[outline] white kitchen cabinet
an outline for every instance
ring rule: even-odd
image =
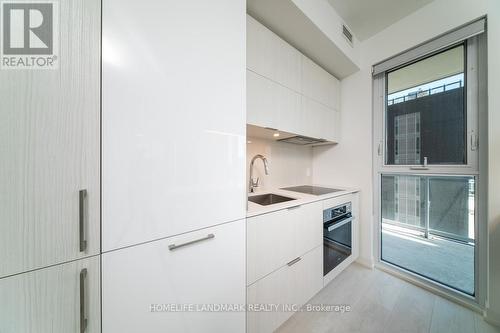
[[[323,69],[250,16],[247,16],[247,124],[277,129],[286,132],[325,140],[338,143],[340,139],[339,127],[340,115],[340,85],[338,80]]]
[[[281,85],[259,74],[247,70],[247,123],[258,126],[274,128],[288,132],[296,132],[300,130],[301,95],[300,94]]]
[[[297,92],[301,92],[301,54],[294,48],[249,15],[247,15],[247,68],[268,78],[288,88]]]
[[[252,284],[257,280],[276,270],[315,247],[322,244],[322,205],[320,201],[312,203],[257,216],[247,219],[247,284]]]
[[[288,210],[289,214],[294,214],[295,228],[295,254],[293,255],[299,256],[309,251],[315,247],[323,243],[323,225],[322,221],[323,217],[323,212],[322,203],[318,201],[312,203],[299,206]]]
[[[242,220],[165,239],[102,254],[102,308],[103,332],[146,332],[150,333],[161,332],[214,332],[243,333],[245,329],[245,311],[214,311],[184,311],[179,307],[191,305],[197,307],[224,304],[239,306],[245,304],[245,248],[245,221]],[[172,250],[172,244],[177,246],[199,240],[201,240]],[[168,305],[178,306],[177,310],[168,311]]]
[[[304,56],[302,56],[301,86],[302,88],[301,92],[303,95],[321,103],[331,109],[338,110],[340,107],[339,102],[339,81],[310,59]]]
[[[58,69],[42,69],[2,70],[0,77],[0,238],[0,277],[15,274],[100,253],[100,61],[100,0],[68,0],[58,2],[59,38]],[[80,192],[85,190],[87,194],[83,199],[80,203]],[[80,208],[84,214],[80,218]]]
[[[340,114],[338,111],[329,108],[323,104],[304,96],[302,96],[301,100],[300,121],[304,135],[324,139],[331,142],[339,142],[340,138]]]
[[[247,333],[266,333],[274,331],[323,287],[322,245],[320,245],[300,257],[300,260],[291,265],[287,265],[259,280],[247,288],[247,300],[249,311],[247,313]],[[262,306],[269,306],[270,304],[279,307],[273,311],[252,311],[252,307],[257,310]]]
[[[291,217],[290,211],[285,209],[275,212],[252,217],[247,219],[247,284],[250,284],[279,268],[295,258],[295,238],[296,228],[294,220]]]
[[[214,1],[194,0],[181,1],[149,0],[142,1],[122,0],[107,0],[103,2],[102,153],[102,245],[104,251],[149,241],[244,218],[246,213],[245,148],[246,133],[245,92],[245,49],[246,3],[242,0],[218,0]]]
[[[100,260],[99,255],[75,261],[0,279],[0,333],[41,333],[52,332],[57,333],[82,332],[82,325],[85,325],[84,333],[96,333],[101,332],[100,293]]]

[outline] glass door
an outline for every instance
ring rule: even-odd
[[[477,211],[479,175],[478,126],[477,37],[474,37],[380,74],[374,80],[375,105],[374,109],[375,165],[379,226],[379,257],[382,262],[474,298],[477,287]]]

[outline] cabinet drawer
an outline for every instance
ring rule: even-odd
[[[322,243],[322,205],[320,201],[254,217],[247,219],[247,284],[250,284],[283,266],[290,261],[304,254]]]
[[[247,289],[247,301],[249,310],[252,306],[259,305],[278,305],[278,311],[265,312],[247,311],[247,333],[266,333],[274,331],[294,313],[293,310],[297,310],[303,305],[321,289],[323,285],[322,262],[322,246],[318,246],[301,257],[300,260],[290,266],[286,265],[278,270],[251,285]]]
[[[0,333],[19,333],[50,332],[57,333],[80,332],[82,323],[81,317],[86,321],[85,333],[100,333],[100,264],[99,256],[95,256],[22,274],[0,279]]]
[[[296,212],[287,210],[281,210],[272,213],[261,215],[247,219],[247,284],[250,284],[279,268],[296,257],[294,246],[296,229],[294,221],[291,217]]]
[[[245,312],[229,312],[165,311],[165,305],[173,304],[180,306],[192,304],[197,305],[223,304],[240,305],[245,303],[245,222],[238,221],[177,236],[103,254],[102,262],[103,306],[103,332],[239,332],[245,332]]]
[[[294,257],[300,256],[323,243],[323,210],[321,201],[316,202],[300,206],[295,209],[290,210],[289,213],[295,214],[294,218],[296,231],[295,232],[295,242]]]

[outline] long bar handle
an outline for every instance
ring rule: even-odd
[[[87,270],[88,269],[84,268],[80,271],[80,286],[79,284],[80,292],[80,333],[86,332],[85,331],[87,327],[88,320],[86,316],[85,303],[85,281],[87,274]]]
[[[293,260],[287,263],[288,266],[291,266],[298,262],[303,258],[300,257],[298,257]]]
[[[327,226],[327,230],[330,231],[334,230],[343,226],[353,221],[354,219],[354,217],[351,217],[344,220],[343,221],[336,224],[332,224]]]
[[[87,218],[87,213],[88,209],[87,202],[87,191],[88,190],[84,189],[79,191],[79,250],[80,252],[84,252],[86,250],[87,246],[87,242],[85,236],[85,226]]]
[[[174,244],[169,245],[168,248],[170,251],[196,243],[207,240],[215,238],[215,235],[211,233],[212,234],[209,234],[205,237],[198,239],[186,242],[178,245]]]

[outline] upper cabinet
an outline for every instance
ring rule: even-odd
[[[340,104],[339,95],[340,85],[337,79],[307,57],[301,56],[302,64],[301,79],[302,93],[303,95],[320,103],[331,109],[338,111],[340,110]]]
[[[276,129],[287,133],[306,136],[325,140],[329,142],[339,142],[340,138],[339,128],[340,114],[340,85],[337,79],[247,14],[247,123],[252,125]]]
[[[254,72],[274,81],[297,92],[301,91],[301,54],[294,48],[269,30],[253,18],[247,15],[247,68]]]
[[[1,277],[98,254],[100,250],[100,121],[100,16],[101,8],[99,0],[70,0],[58,1],[59,15],[54,17],[59,21],[55,42],[58,53],[58,67],[49,69],[12,69],[2,68],[0,78],[0,255],[0,273]]]
[[[245,180],[245,132],[245,1],[226,0],[210,1],[199,0],[179,1],[149,0],[142,1],[122,0],[105,0],[103,4],[103,30],[102,105],[103,151],[102,174],[103,182],[102,241],[104,251],[161,238],[244,218],[246,213]]]

